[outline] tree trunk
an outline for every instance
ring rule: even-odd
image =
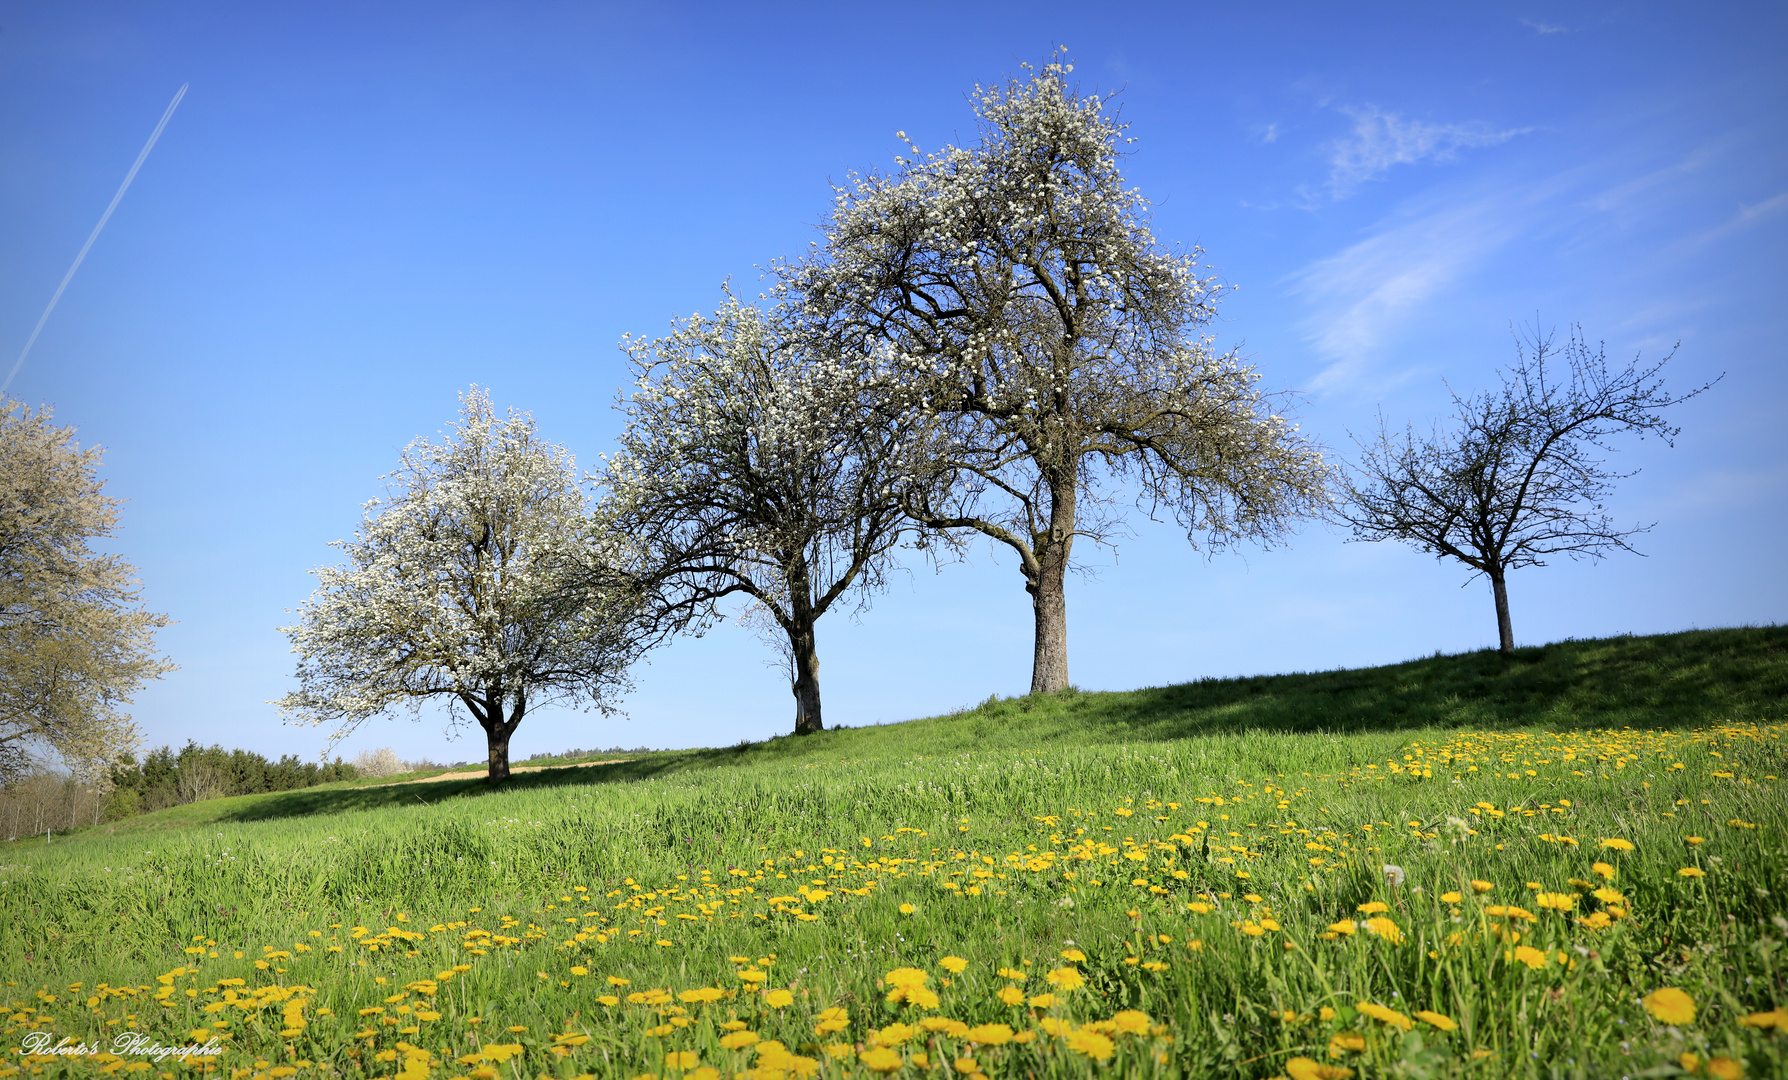
[[[803,735],[824,730],[818,674],[819,665],[814,628],[810,624],[805,629],[789,634],[794,678],[792,689],[796,705],[794,734]]]
[[[502,783],[510,777],[509,750],[510,738],[522,719],[526,709],[526,698],[517,691],[513,708],[506,711],[505,695],[501,685],[488,688],[481,700],[463,692],[461,697],[487,735],[488,766],[487,783]]]
[[[1027,590],[1032,594],[1035,625],[1032,694],[1067,690],[1069,683],[1065,594],[1065,574],[1069,561],[1076,520],[1076,492],[1073,477],[1051,483],[1051,514],[1048,534],[1038,538],[1035,574],[1027,576]]]
[[[1512,655],[1515,648],[1505,578],[1500,572],[1490,574],[1499,632],[1499,651],[1504,655]]]
[[[787,629],[791,653],[790,658],[793,678],[792,691],[796,701],[795,734],[802,735],[823,730],[815,626],[820,613],[814,610],[812,584],[805,551],[797,550],[785,564],[790,605]]]

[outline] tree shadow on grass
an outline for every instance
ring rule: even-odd
[[[1508,658],[1493,650],[1428,658],[1378,668],[1199,682],[1132,692],[1119,709],[1106,706],[1103,720],[1139,739],[1173,739],[1244,731],[1349,733],[1448,727],[1499,728],[1538,726],[1564,730],[1623,728],[1684,729],[1729,722],[1780,721],[1788,711],[1788,627],[1774,626],[1563,642],[1521,649]]]

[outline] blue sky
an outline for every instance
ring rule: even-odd
[[[323,733],[284,726],[267,701],[290,689],[293,661],[279,628],[411,438],[440,431],[475,381],[590,463],[613,443],[622,333],[663,333],[672,317],[714,307],[723,281],[754,283],[758,266],[805,248],[828,204],[828,180],[891,164],[902,129],[930,150],[974,132],[965,93],[1067,44],[1085,90],[1114,90],[1137,139],[1126,173],[1154,204],[1161,239],[1196,246],[1235,291],[1216,329],[1277,387],[1305,392],[1303,427],[1343,455],[1378,414],[1423,426],[1513,358],[1510,322],[1582,326],[1617,361],[1680,349],[1667,372],[1677,388],[1726,379],[1678,412],[1679,444],[1622,443],[1618,520],[1659,523],[1634,556],[1523,571],[1510,580],[1518,642],[1784,621],[1788,603],[1781,557],[1788,489],[1788,138],[1788,10],[1777,4],[1261,5],[908,4],[904,5],[43,4],[0,2],[0,350],[8,368],[176,88],[191,90],[46,326],[11,390],[105,447],[109,492],[128,501],[115,547],[140,568],[149,605],[178,621],[159,640],[182,670],[143,690],[133,711],[152,744],[198,741],[313,756]],[[1314,523],[1274,551],[1194,552],[1175,528],[1140,520],[1116,553],[1085,550],[1093,575],[1069,584],[1071,675],[1082,688],[1117,689],[1225,675],[1366,665],[1495,644],[1487,586],[1404,546],[1354,544]],[[834,614],[820,628],[827,721],[859,725],[931,714],[1028,687],[1030,612],[1012,561],[984,549],[939,573],[917,563],[857,621]],[[718,745],[788,730],[793,700],[750,633],[728,626],[654,653],[623,716],[532,713],[515,737],[517,755],[569,747]],[[446,742],[440,715],[373,721],[340,749],[392,746],[408,758],[480,759],[482,737]]]

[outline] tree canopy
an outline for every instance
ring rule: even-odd
[[[980,137],[975,145],[901,157],[894,175],[862,174],[840,188],[815,255],[786,269],[784,288],[844,356],[889,356],[904,394],[943,421],[931,483],[911,490],[907,511],[929,529],[982,534],[1015,552],[1036,619],[1032,692],[1068,686],[1064,579],[1076,537],[1107,541],[1120,523],[1120,500],[1175,517],[1195,545],[1274,540],[1297,518],[1325,506],[1328,472],[1321,455],[1259,388],[1259,375],[1233,351],[1219,352],[1207,332],[1221,289],[1213,276],[1199,276],[1198,253],[1163,249],[1149,228],[1150,206],[1122,176],[1120,147],[1126,130],[1099,95],[1079,96],[1066,82],[1073,65],[1061,61],[973,95]]]
[[[569,452],[541,441],[531,416],[513,410],[499,419],[487,394],[475,387],[463,396],[459,421],[440,443],[418,438],[404,450],[399,468],[386,477],[387,496],[368,503],[357,538],[340,543],[349,564],[315,569],[319,585],[289,627],[300,687],[276,703],[291,722],[336,725],[336,739],[391,708],[446,699],[453,725],[462,724],[455,702],[486,732],[491,780],[507,779],[509,739],[531,706],[563,700],[610,711],[632,662],[649,643],[627,538],[590,529],[587,492]]]
[[[862,604],[881,583],[895,548],[912,526],[903,515],[901,496],[925,461],[926,418],[915,410],[887,410],[858,366],[824,350],[824,341],[804,337],[785,311],[763,312],[730,299],[710,317],[692,316],[664,338],[626,341],[636,377],[634,392],[617,405],[627,418],[619,452],[609,460],[602,479],[607,520],[636,539],[650,560],[659,615],[683,626],[704,622],[726,597],[748,598],[752,614],[772,625],[790,674],[797,735],[823,729],[816,627],[819,618],[844,601]]]
[[[1663,410],[1704,392],[1711,382],[1681,396],[1668,393],[1659,374],[1674,352],[1643,368],[1637,358],[1616,372],[1608,368],[1604,346],[1592,352],[1577,326],[1562,347],[1537,327],[1516,337],[1517,363],[1502,376],[1502,388],[1465,398],[1453,392],[1454,426],[1419,439],[1411,427],[1399,439],[1389,434],[1381,416],[1375,438],[1361,445],[1360,461],[1347,480],[1342,517],[1361,541],[1403,540],[1438,558],[1454,558],[1491,582],[1501,653],[1513,653],[1514,641],[1506,584],[1508,570],[1545,564],[1547,557],[1600,558],[1613,551],[1633,551],[1628,540],[1651,526],[1619,527],[1605,509],[1616,482],[1637,474],[1611,471],[1600,455],[1612,449],[1605,440],[1616,434],[1655,435],[1671,446],[1680,430],[1664,421]]]
[[[144,610],[134,568],[120,556],[93,551],[90,542],[116,535],[119,501],[105,495],[97,473],[103,452],[97,447],[80,448],[72,427],[54,427],[52,412],[9,398],[0,400],[0,780],[9,780],[27,767],[32,750],[50,750],[82,777],[101,780],[111,760],[136,748],[139,733],[123,708],[143,682],[174,670],[174,665],[155,653],[153,631],[169,624],[165,616]]]

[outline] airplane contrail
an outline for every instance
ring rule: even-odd
[[[0,395],[4,393],[18,373],[51,313],[90,249],[119,203],[188,89],[189,84],[183,84],[178,90],[124,179],[121,185],[62,280],[4,382],[0,384]]]

